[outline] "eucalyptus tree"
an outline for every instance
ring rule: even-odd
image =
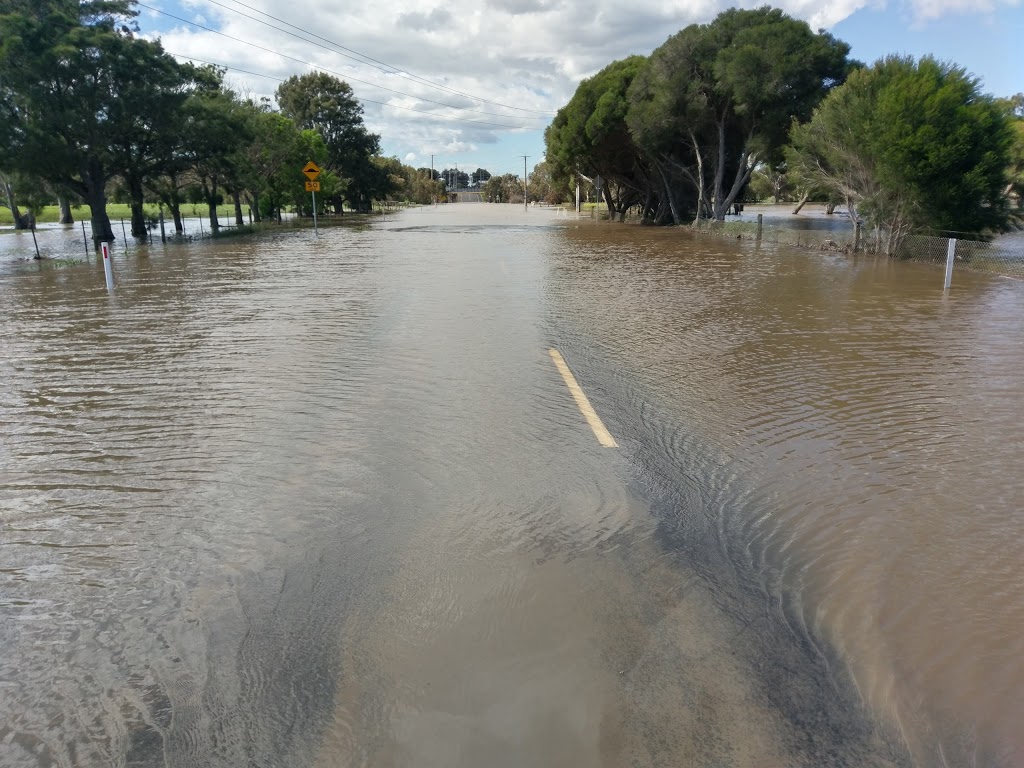
[[[770,159],[785,144],[792,119],[806,120],[827,92],[844,81],[850,69],[849,46],[824,32],[813,33],[807,24],[768,6],[752,10],[729,9],[707,24],[687,26],[654,51],[630,87],[628,121],[631,134],[662,178],[679,178],[696,191],[699,214],[721,220],[736,201],[759,161]]]

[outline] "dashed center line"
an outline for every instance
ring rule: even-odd
[[[557,349],[551,348],[549,354],[581,412],[594,433],[599,443],[604,447],[617,448],[618,444],[606,428],[594,409],[563,358]]]

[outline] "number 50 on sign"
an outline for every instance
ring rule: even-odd
[[[321,190],[321,183],[317,181],[305,181],[305,187],[306,191],[313,192]]]

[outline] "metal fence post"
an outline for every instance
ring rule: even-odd
[[[759,241],[762,239],[763,227],[763,214],[758,212],[757,217],[757,221],[756,240]]]
[[[956,247],[957,242],[956,238],[950,238],[948,245],[944,285],[944,290],[950,289],[954,263]]]

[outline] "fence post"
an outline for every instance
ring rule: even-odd
[[[947,250],[947,257],[945,273],[944,290],[950,289],[955,256],[956,246],[957,242],[956,238],[950,238]]]
[[[860,220],[855,220],[855,238],[854,242],[853,251],[855,253],[859,252],[860,248],[862,233],[862,225]]]
[[[756,240],[759,241],[762,239],[763,227],[763,214],[758,212],[757,217],[757,221]]]
[[[161,206],[160,210],[160,214],[159,221],[160,225],[161,239],[162,243],[166,243],[166,236],[165,229],[164,216],[163,211]]]
[[[35,249],[35,259],[40,261],[41,257],[39,250],[35,232],[36,230],[34,216],[33,217],[31,228],[32,237]]]
[[[84,219],[81,223],[82,227],[83,234],[83,238],[86,254],[86,258],[88,259],[90,255],[88,245],[88,240],[86,234]]]

